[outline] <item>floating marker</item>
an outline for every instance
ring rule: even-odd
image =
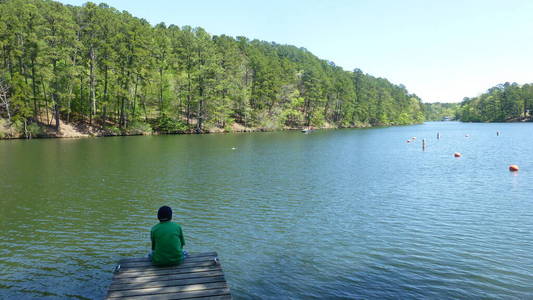
[[[407,139],[406,143],[410,143],[412,141],[408,140]]]
[[[468,138],[469,136],[469,134],[465,134],[465,137]]]
[[[458,158],[462,156],[461,153],[457,152],[455,152],[454,155],[454,157]]]
[[[231,149],[234,150],[236,150],[236,147],[232,147]]]
[[[519,171],[519,167],[516,165],[510,165],[509,167],[509,171],[514,172],[515,172]]]

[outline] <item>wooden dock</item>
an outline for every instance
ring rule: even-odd
[[[190,254],[180,266],[162,267],[153,266],[149,258],[139,258],[123,259],[119,261],[111,284],[108,290],[106,299],[118,299],[122,298],[133,299],[193,299],[197,300],[218,299],[232,299],[229,288],[226,281],[216,251],[204,253]]]

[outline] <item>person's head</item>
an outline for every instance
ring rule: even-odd
[[[172,218],[172,209],[168,206],[161,206],[158,211],[157,216],[160,222],[170,221]]]

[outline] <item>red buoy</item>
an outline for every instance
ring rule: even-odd
[[[455,156],[457,158],[462,156],[461,153],[457,152],[455,152],[454,154],[454,158]]]
[[[516,165],[510,165],[509,167],[509,171],[514,172],[515,172],[519,171],[519,167]]]

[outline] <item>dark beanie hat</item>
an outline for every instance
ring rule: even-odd
[[[172,219],[172,211],[170,207],[166,206],[163,206],[159,208],[157,216],[160,221],[168,221]]]

